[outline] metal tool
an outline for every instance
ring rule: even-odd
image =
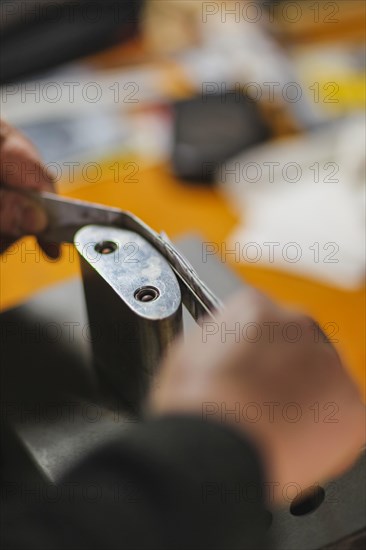
[[[182,302],[197,322],[207,315],[213,317],[223,305],[201,280],[191,265],[178,251],[164,234],[159,234],[129,212],[83,201],[64,198],[51,193],[44,192],[39,194],[32,194],[32,199],[38,201],[48,214],[49,224],[41,238],[48,241],[73,243],[79,252],[84,290],[89,321],[94,361],[101,380],[107,380],[132,411],[138,414],[157,367],[170,344],[182,330]]]
[[[195,270],[175,247],[164,233],[157,233],[138,218],[129,212],[118,209],[84,201],[65,198],[51,193],[43,192],[32,197],[41,203],[49,217],[49,226],[41,237],[53,242],[66,242],[73,243],[76,232],[83,227],[90,224],[116,227],[132,231],[145,239],[167,260],[178,278],[181,289],[183,303],[196,321],[200,322],[201,318],[206,315],[214,317],[216,312],[223,308],[222,303],[199,277]]]

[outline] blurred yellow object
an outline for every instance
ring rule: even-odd
[[[304,46],[293,49],[293,59],[305,90],[313,103],[319,108],[335,116],[352,111],[364,109],[366,96],[365,89],[366,76],[364,64],[364,48],[354,44],[336,43],[332,45]]]
[[[325,109],[331,111],[335,114],[341,114],[347,112],[365,108],[366,95],[365,86],[365,75],[361,74],[347,75],[340,74],[336,76],[332,75],[328,77],[322,76],[322,78],[318,80],[319,88],[319,103],[323,105]],[[336,101],[332,102],[328,101],[330,84],[331,82],[336,95]]]

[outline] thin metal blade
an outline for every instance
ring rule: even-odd
[[[216,311],[223,309],[223,304],[205,284],[199,277],[196,271],[175,247],[164,233],[160,234],[156,232],[134,215],[126,211],[89,202],[61,197],[52,193],[42,192],[34,197],[44,206],[49,218],[49,225],[46,231],[42,234],[42,238],[49,241],[74,243],[74,237],[77,231],[86,225],[108,225],[134,231],[143,237],[159,251],[170,264],[180,280],[183,299],[185,305],[195,320],[199,322],[207,314],[213,317]]]
[[[46,230],[41,236],[46,240],[60,243],[64,242],[73,243],[75,234],[78,230],[87,225],[97,224],[104,225],[119,225],[123,216],[123,211],[117,208],[108,207],[90,202],[65,198],[51,193],[41,192],[34,197],[44,208],[48,216],[49,224]]]

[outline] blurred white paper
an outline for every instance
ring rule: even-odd
[[[38,122],[26,123],[17,127],[36,145],[44,162],[49,163],[79,160],[85,158],[93,158],[95,154],[99,158],[113,150],[126,144],[131,132],[129,121],[127,117],[103,110],[97,110],[89,116],[80,116],[71,118],[52,118]]]
[[[229,239],[228,249],[240,248],[240,260],[252,263],[262,263],[345,289],[353,289],[363,286],[365,279],[365,123],[363,114],[331,124],[313,134],[256,148],[226,163],[218,172],[218,178],[225,192],[242,215],[243,222]]]

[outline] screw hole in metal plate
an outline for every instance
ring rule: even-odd
[[[325,492],[323,488],[319,486],[315,486],[317,487],[312,487],[306,490],[300,495],[293,500],[290,506],[290,513],[295,516],[302,516],[313,512],[320,507],[323,502],[325,498]]]
[[[142,302],[146,303],[154,301],[158,298],[160,294],[159,290],[155,287],[151,286],[140,287],[135,293],[134,296],[136,300]]]
[[[116,243],[111,241],[104,241],[97,243],[95,246],[95,250],[99,253],[105,255],[112,254],[117,248],[118,247]]]

